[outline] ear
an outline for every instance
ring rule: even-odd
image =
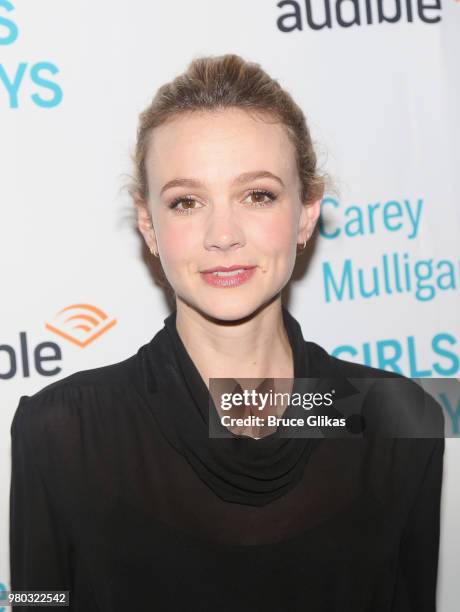
[[[158,254],[158,247],[152,219],[147,203],[138,195],[134,196],[134,201],[137,212],[137,225],[139,230],[143,236],[146,243],[152,254],[155,250]]]
[[[322,199],[318,199],[309,203],[303,203],[299,223],[297,240],[299,244],[303,244],[312,235],[321,212],[321,203]]]

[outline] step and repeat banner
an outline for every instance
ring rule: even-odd
[[[195,56],[234,53],[259,64],[288,90],[304,111],[313,136],[321,168],[333,178],[333,188],[323,198],[321,220],[309,256],[300,258],[284,301],[301,324],[305,338],[318,343],[338,357],[419,378],[460,378],[460,69],[460,1],[450,0],[221,0],[186,0],[166,2],[106,0],[0,0],[0,246],[1,250],[0,385],[0,590],[9,588],[8,526],[10,471],[10,426],[20,395],[29,394],[73,372],[117,362],[133,354],[162,327],[171,305],[153,273],[150,255],[135,227],[134,208],[124,188],[130,171],[138,117],[160,85],[184,71]],[[460,416],[460,397],[440,392],[439,397],[452,436],[446,443],[438,601],[440,612],[455,612],[460,602],[456,561],[460,547]]]

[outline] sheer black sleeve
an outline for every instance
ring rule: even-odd
[[[36,450],[36,437],[40,429],[35,426],[36,416],[27,412],[28,396],[22,396],[13,419],[11,427],[11,439],[12,459],[10,497],[10,554],[11,590],[69,590],[71,581],[70,560],[70,545],[64,528],[56,512],[46,475],[42,472]],[[21,610],[33,609],[27,606],[15,606],[14,609]]]
[[[393,612],[436,612],[436,592],[440,529],[440,509],[443,468],[443,459],[445,443],[444,438],[435,440],[416,499],[408,517],[401,542],[399,564],[393,609]],[[415,441],[419,444],[428,445],[430,441],[422,439]]]

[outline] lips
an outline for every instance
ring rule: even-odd
[[[254,268],[256,266],[250,265],[240,264],[236,264],[229,267],[220,266],[208,269],[203,270],[201,271],[202,273],[225,272],[230,272],[236,270],[245,270]]]
[[[201,278],[209,285],[216,287],[226,288],[237,287],[249,281],[256,273],[256,266],[238,265],[233,265],[235,266],[225,267],[221,266],[201,272]]]

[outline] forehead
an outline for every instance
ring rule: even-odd
[[[150,183],[153,189],[158,188],[160,183],[177,177],[198,178],[204,181],[213,182],[231,180],[234,176],[247,171],[264,169],[283,176],[283,181],[295,180],[297,176],[294,147],[288,137],[284,126],[272,118],[266,119],[254,116],[243,110],[234,108],[216,111],[196,112],[178,115],[152,131],[147,153],[146,164]]]

